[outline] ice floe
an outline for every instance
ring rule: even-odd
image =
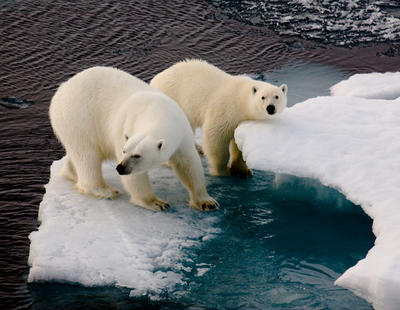
[[[113,201],[96,199],[82,195],[73,189],[73,184],[59,176],[62,160],[54,162],[51,168],[51,176],[39,210],[40,229],[30,234],[31,245],[29,258],[30,270],[28,281],[54,281],[78,283],[88,286],[98,286],[113,285],[132,288],[131,296],[147,295],[156,298],[165,291],[172,291],[177,285],[184,284],[186,273],[197,272],[200,276],[206,272],[204,266],[195,267],[190,256],[192,250],[201,247],[203,243],[215,236],[219,231],[215,224],[218,220],[214,214],[195,211],[187,206],[187,194],[169,168],[161,168],[156,171],[157,179],[156,192],[165,191],[161,196],[173,202],[172,211],[156,213],[131,205],[127,193]],[[103,165],[104,178],[111,184],[122,189],[119,177],[112,162]],[[172,198],[175,194],[179,198]]]
[[[400,180],[400,99],[392,100],[368,99],[348,96],[347,90],[353,88],[361,90],[356,94],[362,94],[361,87],[367,84],[372,85],[377,75],[373,74],[366,79],[356,76],[331,88],[336,95],[346,93],[347,96],[319,97],[310,99],[286,109],[278,119],[266,122],[246,122],[241,124],[235,132],[235,138],[248,164],[252,168],[319,179],[323,184],[337,189],[353,202],[361,205],[364,210],[373,220],[373,231],[376,237],[375,245],[365,257],[336,280],[336,284],[349,289],[372,303],[376,309],[398,309],[400,302]],[[395,87],[379,91],[374,96],[385,98],[392,97]],[[375,89],[384,84],[386,78],[391,79],[393,74],[387,74],[373,87],[369,87]],[[397,82],[397,91],[400,91],[400,84]]]
[[[349,96],[373,99],[383,99],[392,100],[400,97],[400,72],[390,72],[386,73],[378,73],[356,74],[347,79],[340,82],[330,88],[332,96]]]

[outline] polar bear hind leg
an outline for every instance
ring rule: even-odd
[[[229,144],[231,139],[230,135],[223,134],[223,130],[213,126],[211,122],[207,122],[202,126],[203,134],[203,149],[207,159],[209,166],[210,174],[214,176],[226,176],[230,175],[228,164],[230,156],[229,151]]]
[[[233,138],[231,141],[231,146],[232,158],[230,170],[231,175],[234,176],[244,178],[248,178],[252,176],[252,170],[248,168],[242,156],[242,154],[234,140]]]
[[[195,142],[195,146],[197,151],[200,156],[204,156],[204,152],[201,145],[196,143]]]

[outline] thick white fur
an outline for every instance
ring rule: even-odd
[[[280,113],[286,106],[287,96],[287,86],[284,84],[279,87],[262,81],[257,81],[245,76],[233,76],[204,61],[198,60],[186,60],[173,65],[155,76],[150,83],[151,86],[163,92],[177,102],[183,110],[188,118],[193,130],[197,127],[202,127],[203,137],[203,149],[209,163],[211,175],[234,175],[242,177],[248,177],[253,174],[248,168],[234,140],[234,131],[240,122],[247,120],[260,120],[269,119]],[[275,106],[275,115],[269,115],[266,109],[268,105]],[[228,166],[230,156],[229,150],[231,144],[232,160],[230,170]]]
[[[208,195],[200,159],[195,147],[192,130],[185,115],[174,101],[158,91],[151,88],[148,84],[129,74],[118,69],[107,67],[93,67],[77,74],[60,86],[52,99],[49,112],[51,123],[56,135],[66,150],[66,161],[61,173],[65,177],[75,182],[76,189],[82,193],[101,198],[115,198],[119,192],[107,184],[103,178],[101,168],[102,161],[109,159],[117,159],[124,171],[121,177],[124,187],[131,195],[131,202],[142,207],[157,211],[170,207],[166,202],[155,196],[148,175],[149,170],[168,160],[178,176],[190,193],[190,206],[202,210],[211,210],[217,207],[217,202]]]

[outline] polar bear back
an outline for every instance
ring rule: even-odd
[[[119,69],[108,67],[93,67],[77,74],[61,85],[53,97],[50,105],[49,114],[52,125],[56,135],[65,147],[74,145],[76,149],[84,144],[100,148],[105,158],[115,158],[115,142],[124,135],[124,131],[135,131],[139,130],[143,133],[150,132],[155,136],[162,136],[166,134],[174,138],[168,147],[174,147],[176,143],[181,143],[183,137],[190,142],[191,136],[190,125],[186,117],[177,104],[171,99],[139,79]]]
[[[212,65],[202,60],[187,60],[175,64],[166,70],[156,75],[152,80],[150,85],[155,88],[161,90],[178,103],[185,113],[193,127],[201,126],[205,118],[205,114],[208,110],[208,104],[214,101],[213,98],[219,98],[224,95],[220,92],[230,92],[230,89],[221,87],[222,85],[226,85],[226,80],[232,80],[232,76]]]
[[[103,144],[107,144],[107,140],[112,139],[109,134],[115,124],[113,117],[117,117],[119,111],[123,106],[123,102],[127,100],[132,93],[143,90],[151,90],[150,86],[142,81],[119,69],[107,67],[93,67],[77,74],[65,82],[61,84],[52,99],[49,111],[50,119],[56,134],[64,144],[73,144],[79,135],[85,143],[98,144],[101,137]]]
[[[52,106],[51,109],[63,108],[62,105],[69,105],[72,110],[76,113],[80,110],[87,113],[88,109],[95,109],[97,117],[100,114],[109,115],[109,111],[115,111],[119,105],[135,92],[152,89],[149,85],[137,78],[119,69],[108,67],[93,67],[77,74],[61,85],[52,100],[56,105]]]

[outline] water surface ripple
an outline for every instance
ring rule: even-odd
[[[252,0],[242,1],[220,0],[208,0],[215,6],[219,8],[227,15],[250,24],[262,26],[267,26],[282,35],[292,35],[315,41],[342,46],[353,46],[365,43],[390,42],[400,41],[400,2],[391,0],[359,0],[355,1],[341,0],[337,1],[317,0],[306,1],[302,0],[256,1]]]

